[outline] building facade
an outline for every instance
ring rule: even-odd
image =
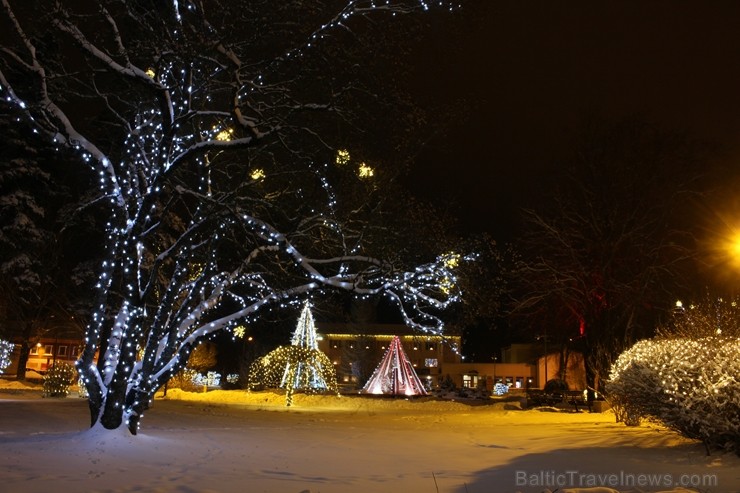
[[[33,370],[43,374],[54,364],[58,362],[62,362],[73,365],[78,358],[83,348],[83,342],[79,339],[42,338],[35,345],[31,347],[28,360],[26,364],[26,369]],[[7,375],[15,375],[17,371],[21,348],[20,344],[15,344],[11,357],[11,365],[3,372]]]
[[[398,336],[404,351],[418,375],[427,388],[431,389],[439,385],[446,364],[460,363],[462,359],[459,350],[461,341],[459,336],[443,336],[420,334],[413,331],[404,325],[394,324],[332,324],[316,322],[319,349],[327,355],[334,365],[339,385],[346,389],[362,386],[367,380],[380,362],[394,336]]]

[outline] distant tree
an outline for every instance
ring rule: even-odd
[[[54,152],[50,145],[39,138],[30,139],[22,133],[31,132],[29,128],[18,122],[11,124],[6,116],[0,119],[0,133],[2,141],[0,148],[0,279],[1,306],[0,332],[18,345],[20,353],[16,377],[23,381],[30,350],[41,337],[51,335],[62,336],[70,332],[83,333],[70,326],[67,301],[73,292],[66,256],[68,251],[63,244],[65,223],[74,224],[74,215],[69,213],[67,205],[77,200],[69,194],[63,169],[65,156]]]
[[[735,297],[724,297],[715,295],[708,291],[704,295],[691,302],[684,303],[679,300],[673,310],[673,314],[656,329],[657,336],[663,338],[677,338],[698,339],[708,337],[715,337],[733,339],[740,339],[740,301]]]
[[[340,150],[374,134],[354,132],[356,126],[384,122],[394,129],[393,98],[361,73],[365,65],[373,66],[394,17],[430,7],[422,0],[315,2],[177,1],[152,3],[85,0],[73,3],[56,3],[41,12],[32,4],[3,1],[1,23],[7,40],[0,54],[0,90],[4,104],[10,105],[57,145],[74,149],[98,179],[99,202],[106,214],[104,248],[86,334],[87,345],[77,365],[89,394],[91,422],[112,430],[125,425],[134,434],[155,392],[185,366],[198,343],[219,331],[231,330],[273,307],[284,306],[323,290],[348,290],[363,296],[385,296],[399,308],[403,320],[412,327],[433,332],[442,331],[441,311],[458,297],[449,255],[442,252],[414,264],[372,255],[381,241],[372,241],[366,227],[383,189],[372,186],[380,168],[373,162],[346,163]],[[378,118],[364,120],[369,104]],[[376,24],[363,21],[378,15]]]
[[[614,125],[599,124],[588,127],[583,136],[575,158],[563,167],[564,179],[556,191],[552,205],[541,211],[526,211],[527,229],[521,243],[523,259],[518,274],[520,281],[515,314],[527,316],[536,336],[548,339],[553,350],[568,345],[584,352],[589,387],[604,378],[617,355],[636,340],[652,335],[656,322],[668,314],[676,298],[687,291],[687,277],[695,251],[691,233],[681,221],[682,206],[689,201],[701,148],[684,136],[661,132],[643,123],[628,120]]]
[[[192,369],[200,373],[203,373],[215,366],[217,362],[217,348],[215,344],[206,341],[195,348],[192,353],[187,366]]]

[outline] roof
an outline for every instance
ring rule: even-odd
[[[315,325],[318,333],[329,336],[367,336],[387,338],[392,338],[393,336],[408,337],[451,339],[459,338],[460,336],[453,334],[445,334],[441,335],[425,332],[411,328],[404,324],[384,324],[352,323],[326,323],[316,322]]]

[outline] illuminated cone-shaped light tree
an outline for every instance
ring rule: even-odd
[[[437,333],[442,330],[441,311],[457,298],[449,256],[442,255],[419,266],[403,267],[372,254],[367,245],[368,206],[337,207],[338,198],[360,201],[347,187],[370,191],[361,180],[377,179],[378,173],[366,169],[360,177],[336,161],[327,143],[336,138],[337,125],[354,125],[352,110],[368,92],[362,85],[375,79],[357,77],[361,62],[369,58],[357,36],[371,36],[368,15],[384,16],[376,28],[390,29],[397,15],[430,8],[425,0],[278,2],[225,1],[113,2],[105,0],[57,2],[43,15],[20,0],[4,0],[0,6],[4,36],[0,59],[0,103],[56,145],[77,151],[82,166],[89,167],[98,184],[94,204],[106,215],[103,252],[84,349],[77,366],[89,395],[91,422],[112,430],[124,425],[134,434],[156,391],[183,368],[197,345],[220,331],[232,330],[274,307],[285,307],[312,292],[333,289],[352,291],[359,296],[385,295],[395,302],[408,326]]]
[[[337,393],[336,372],[331,362],[325,354],[318,349],[317,337],[314,322],[309,303],[305,302],[295,330],[292,337],[290,346],[281,346],[264,357],[254,363],[250,370],[250,387],[278,387],[286,389],[286,405],[291,406],[293,393],[297,390],[303,390],[307,392],[315,392],[326,391]],[[282,376],[278,375],[282,369]]]
[[[428,395],[423,384],[416,373],[403,348],[398,336],[394,336],[379,365],[363,388],[361,393],[416,396],[417,395]]]
[[[309,302],[307,300],[304,304],[291,340],[291,345],[309,348],[318,349],[318,344],[316,330],[313,316],[311,311]]]
[[[287,362],[280,387],[288,389],[291,394],[293,389],[322,390],[336,390],[336,376],[334,368],[327,357],[322,358],[312,355],[314,351],[319,353],[316,330],[312,313],[308,302],[306,300],[291,341],[291,346],[307,349],[308,361],[297,360]],[[327,374],[329,377],[327,382]]]

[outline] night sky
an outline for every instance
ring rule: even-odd
[[[434,46],[432,58],[420,58],[416,69],[421,102],[449,101],[458,110],[439,114],[445,136],[430,141],[419,157],[414,175],[417,190],[429,198],[453,192],[468,230],[489,231],[497,238],[508,240],[516,233],[518,208],[536,206],[542,196],[546,196],[558,173],[558,164],[573,150],[574,140],[585,119],[595,115],[608,120],[637,116],[666,131],[681,131],[712,144],[719,151],[713,165],[726,165],[740,159],[740,2],[726,1],[553,1],[497,2],[487,0],[468,3],[453,21],[445,21],[443,28],[436,28],[429,41]]]

